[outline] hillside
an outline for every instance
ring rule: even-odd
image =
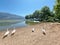
[[[13,20],[20,19],[24,19],[24,17],[13,14],[8,13],[0,12],[0,20]]]

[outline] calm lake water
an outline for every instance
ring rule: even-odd
[[[9,28],[15,28],[13,27],[18,28],[19,28],[27,26],[28,25],[24,22],[26,21],[21,21],[23,22],[19,22],[14,24],[7,25],[5,26],[0,26],[0,32],[2,30],[6,30],[7,28],[11,29]]]

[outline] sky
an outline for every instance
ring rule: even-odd
[[[49,10],[52,10],[55,3],[55,0],[0,0],[0,12],[4,12],[14,14],[22,16],[27,16],[25,15],[31,14],[36,10],[40,10],[43,6],[47,6],[51,9]]]

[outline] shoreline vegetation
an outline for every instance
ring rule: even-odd
[[[56,0],[55,5],[54,5],[52,10],[49,10],[51,9],[47,6],[43,6],[40,10],[36,10],[31,14],[26,15],[25,18],[26,19],[28,19],[38,21],[43,22],[41,21],[46,22],[60,22],[60,1],[58,0]]]

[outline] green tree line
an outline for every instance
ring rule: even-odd
[[[53,11],[52,12],[48,6],[41,7],[43,8],[41,10],[37,10],[34,12],[33,13],[33,14],[26,15],[25,18],[26,19],[31,19],[40,21],[53,22],[60,22],[60,0],[56,0],[56,3],[55,3]]]

